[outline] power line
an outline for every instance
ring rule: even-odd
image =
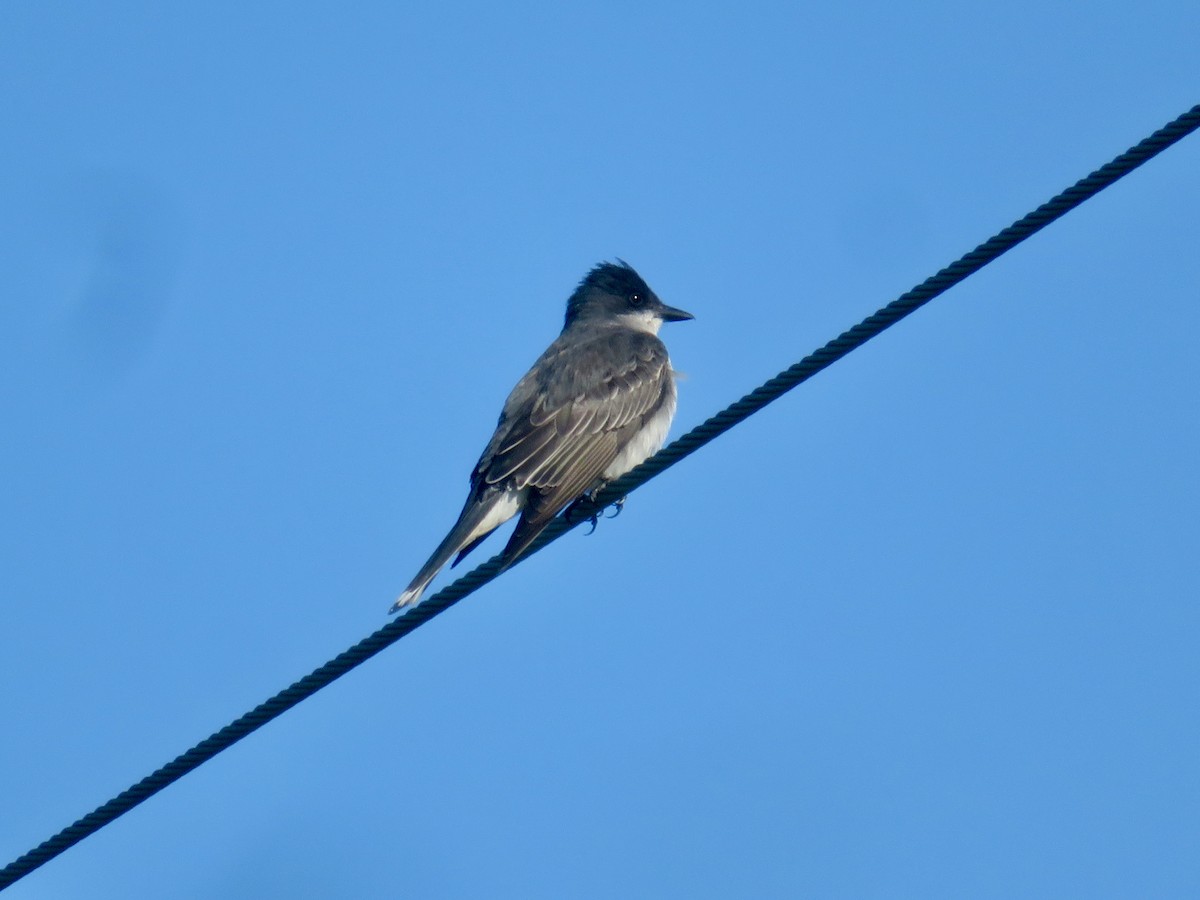
[[[1198,105],[983,243],[973,250],[712,417],[609,486],[595,498],[593,509],[601,509],[637,488],[874,337],[1200,127],[1200,109]],[[239,718],[0,870],[0,890],[4,889],[329,684],[495,578],[500,573],[500,559],[497,555]],[[522,557],[522,561],[587,519],[578,515],[570,520],[564,515],[555,520]]]

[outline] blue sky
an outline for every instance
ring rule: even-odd
[[[565,296],[592,263],[620,255],[696,321],[663,330],[682,380],[675,434],[691,427],[1200,100],[1197,4],[863,4],[400,5],[9,3],[0,8],[0,402],[3,413],[0,574],[0,857],[12,859],[372,630],[460,509],[468,475],[510,387],[559,329]],[[648,486],[590,538],[576,532],[13,887],[12,897],[922,897],[1195,896],[1200,890],[1200,553],[1200,355],[1200,142],[1194,136]]]

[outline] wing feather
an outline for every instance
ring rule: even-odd
[[[493,471],[488,474],[489,483],[497,483],[513,475],[539,458],[550,447],[556,437],[554,429],[542,427],[529,432],[521,439],[506,449],[502,458],[503,464],[494,466]]]

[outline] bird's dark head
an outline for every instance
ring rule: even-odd
[[[619,259],[617,263],[601,263],[594,267],[584,278],[568,300],[564,330],[579,322],[592,321],[614,321],[635,329],[656,333],[663,322],[690,320],[694,318],[690,313],[665,305],[631,266]]]

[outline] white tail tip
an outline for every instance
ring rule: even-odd
[[[414,605],[418,603],[424,591],[424,585],[418,588],[405,590],[397,599],[389,609],[389,615],[394,614],[406,608]]]

